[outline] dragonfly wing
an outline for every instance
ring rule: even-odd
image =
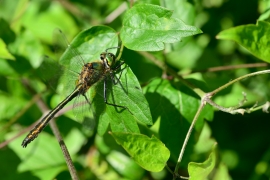
[[[96,123],[94,119],[94,112],[92,108],[91,109],[91,104],[90,99],[88,94],[86,93],[85,95],[81,94],[74,99],[73,106],[73,114],[75,119],[81,123],[83,123],[83,126],[88,129],[91,130],[95,129]]]

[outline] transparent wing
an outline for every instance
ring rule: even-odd
[[[64,67],[63,67],[59,64],[57,60],[55,60],[48,56],[44,56],[41,65],[36,69],[34,75],[35,73],[36,78],[38,78],[42,80],[47,87],[48,89],[52,89],[55,92],[60,79],[64,72]]]
[[[86,96],[80,95],[76,97],[73,102],[73,113],[76,120],[80,121],[87,130],[92,130],[95,128],[96,124],[96,122],[94,118],[94,112],[92,108],[91,107],[91,103],[89,99],[89,96],[85,95]]]
[[[76,80],[77,80],[80,73],[81,69],[84,64],[82,58],[79,58],[77,50],[71,46],[68,40],[63,32],[59,29],[55,29],[53,41],[56,56],[59,58],[58,64],[63,69],[61,74],[62,74],[61,78],[59,82],[60,88],[60,92],[65,96],[69,95],[75,88],[76,86]],[[68,59],[74,58],[77,59],[73,61],[72,60],[73,64],[63,64],[62,65],[61,60],[63,56]],[[65,56],[65,53],[68,51],[72,52],[70,53]]]

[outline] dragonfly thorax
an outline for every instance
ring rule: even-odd
[[[76,82],[76,87],[80,86],[81,88],[81,92],[84,94],[90,87],[101,79],[105,76],[111,72],[111,66],[114,65],[115,61],[115,57],[116,58],[114,54],[106,52],[104,52],[100,54],[100,60],[89,63],[86,63],[82,68],[81,72],[77,81]]]
[[[84,93],[94,84],[100,80],[106,73],[106,69],[104,64],[102,61],[98,61],[96,62],[86,63],[82,68],[81,72],[77,81],[76,82],[76,87],[81,86],[81,92]]]

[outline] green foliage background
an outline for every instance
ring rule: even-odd
[[[23,0],[15,1],[1,0],[0,5],[0,129],[0,141],[5,142],[39,119],[42,114],[39,108],[35,104],[34,96],[24,85],[26,80],[39,94],[51,109],[62,100],[61,96],[54,91],[45,91],[47,85],[37,77],[37,72],[42,71],[40,67],[46,55],[53,59],[59,59],[62,49],[55,53],[54,42],[61,43],[59,38],[54,36],[55,28],[61,29],[70,42],[81,31],[97,25],[106,25],[121,33],[120,37],[128,43],[124,49],[122,57],[139,80],[150,107],[154,125],[150,126],[139,124],[140,132],[150,137],[154,135],[160,139],[170,151],[170,158],[167,163],[170,168],[174,169],[185,135],[199,105],[199,98],[188,88],[160,69],[147,57],[135,50],[146,50],[143,44],[129,41],[127,27],[128,23],[124,16],[125,11],[120,8],[130,8],[130,2],[117,0],[111,1],[100,0],[92,1],[67,1]],[[152,49],[151,55],[164,62],[187,80],[207,92],[215,89],[231,80],[243,75],[265,69],[269,66],[231,69],[224,71],[211,72],[208,68],[214,67],[269,62],[268,50],[269,14],[270,1],[218,0],[172,0],[157,1],[153,0],[143,0],[135,3],[148,3],[161,6],[173,11],[171,18],[181,19],[187,25],[201,29],[203,33],[198,35],[176,39],[168,36],[161,42],[166,42],[163,49],[160,44]],[[181,164],[179,174],[183,176],[188,176],[188,172],[203,172],[199,168],[209,172],[215,167],[215,172],[211,174],[206,173],[199,176],[217,180],[224,179],[247,179],[256,180],[269,179],[270,149],[268,140],[270,123],[270,115],[259,111],[243,115],[232,115],[218,111],[213,112],[211,107],[207,106],[201,116],[190,139]],[[77,122],[72,116],[72,112],[67,112],[64,116],[58,117],[57,124],[70,152],[79,175],[80,179],[172,179],[172,175],[165,169],[160,172],[149,172],[140,167],[112,137],[107,133],[103,136],[97,135],[96,130],[92,131],[86,130],[82,122]],[[5,179],[71,179],[61,151],[48,126],[31,145],[24,150],[20,145],[26,134],[16,138],[6,146],[0,149],[0,172]],[[262,104],[269,100],[270,92],[269,75],[262,75],[246,79],[231,86],[215,96],[214,101],[218,104],[228,107],[237,105],[242,98],[242,91],[246,92],[248,101],[245,105],[250,107],[257,103]],[[241,35],[241,25],[248,25],[256,30],[263,29],[259,35],[265,40],[258,49],[250,47],[245,38],[249,40],[257,35]],[[189,162],[195,162],[195,169],[187,168]],[[113,12],[119,12],[117,18],[110,21]],[[213,143],[217,141],[217,148],[213,150]],[[200,166],[196,167],[198,162],[205,162]],[[173,22],[181,24],[177,19]],[[257,20],[265,21],[257,24]]]

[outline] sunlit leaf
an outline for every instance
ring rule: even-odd
[[[137,163],[145,169],[149,171],[156,172],[161,171],[165,166],[170,155],[170,152],[162,142],[154,136],[150,138],[146,136],[141,134],[127,133],[111,133],[115,139],[117,143],[121,145]]]
[[[188,24],[193,25],[195,20],[195,13],[196,13],[194,5],[189,2],[186,0],[165,0],[164,3],[165,3],[167,8],[174,11],[173,12],[172,18],[173,17],[180,19],[184,22]]]
[[[125,14],[123,22],[123,27],[121,30],[120,34],[123,44],[128,48],[133,50],[142,51],[158,51],[164,49],[164,43],[173,43],[181,40],[181,38],[201,33],[202,31],[196,27],[187,25],[180,19],[171,17],[173,12],[173,11],[167,9],[160,6],[148,4],[138,4],[133,7]]]
[[[269,62],[270,62],[270,52],[269,48],[270,30],[270,23],[263,21],[258,21],[256,25],[253,24],[243,25],[231,28],[223,31],[218,34],[217,37],[218,39],[231,40],[232,40],[236,42],[245,48],[251,53],[255,56],[264,61]]]

